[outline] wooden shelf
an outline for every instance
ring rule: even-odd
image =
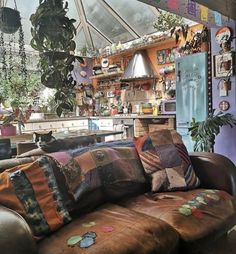
[[[90,76],[90,79],[104,79],[118,76],[122,76],[124,72],[123,71],[120,71],[116,72],[112,72],[104,74],[97,75],[93,76]]]
[[[129,54],[133,54],[135,51],[140,50],[152,48],[157,46],[158,45],[162,45],[171,42],[175,42],[175,38],[169,37],[160,37],[162,38],[158,38],[154,41],[144,43],[136,45],[130,48],[118,51],[118,52],[112,54],[100,55],[100,57],[113,57],[125,55]]]

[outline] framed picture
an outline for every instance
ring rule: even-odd
[[[234,58],[235,52],[227,52],[227,53],[216,55],[213,56],[213,66],[214,72],[213,70],[214,76],[215,78],[228,77],[234,75],[234,68],[235,70],[234,63]]]
[[[157,51],[157,63],[160,64],[165,64],[174,63],[176,56],[176,48],[172,48],[174,49],[165,49]]]

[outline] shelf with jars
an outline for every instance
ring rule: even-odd
[[[95,79],[99,80],[113,78],[119,76],[121,76],[125,73],[122,71],[116,71],[112,72],[109,72],[97,75],[91,76],[90,79]]]

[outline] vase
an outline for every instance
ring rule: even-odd
[[[11,125],[9,126],[0,126],[1,134],[3,136],[15,136],[16,134],[16,126]]]

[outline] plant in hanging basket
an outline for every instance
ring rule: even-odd
[[[0,29],[3,33],[12,34],[16,32],[19,28],[21,25],[21,21],[20,14],[18,10],[7,7],[1,7],[0,10]]]
[[[76,84],[76,82],[73,78],[71,73],[74,67],[73,62],[76,60],[83,62],[82,58],[74,55],[73,53],[76,47],[75,41],[73,39],[76,34],[76,29],[74,25],[75,20],[67,18],[68,4],[69,3],[62,0],[54,1],[56,0],[40,0],[40,4],[35,13],[31,15],[30,19],[32,24],[31,32],[32,36],[31,45],[34,49],[40,52],[41,79],[42,83],[47,87],[56,89],[55,100],[57,103],[57,114],[60,116],[62,112],[68,110],[73,111],[74,107],[74,102],[75,92],[73,88]]]

